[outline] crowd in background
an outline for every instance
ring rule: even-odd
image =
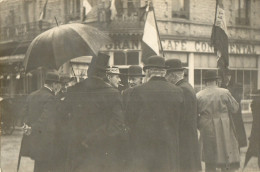
[[[34,172],[61,171],[83,171],[113,171],[168,172],[172,171],[189,172],[201,171],[201,161],[205,162],[207,172],[219,170],[224,171],[234,171],[240,168],[240,147],[247,147],[247,139],[242,118],[240,102],[241,87],[235,83],[228,82],[224,89],[218,86],[220,79],[215,71],[208,71],[203,78],[206,88],[196,94],[193,88],[184,77],[184,69],[179,59],[166,60],[159,56],[150,56],[143,68],[139,66],[130,66],[127,75],[129,84],[127,89],[119,90],[121,73],[117,67],[107,67],[109,56],[101,53],[97,57],[93,58],[88,70],[88,78],[78,83],[71,85],[69,79],[62,79],[57,72],[51,71],[47,73],[44,86],[28,96],[26,105],[23,112],[24,116],[24,133],[20,155],[29,157],[35,160]],[[252,133],[250,139],[251,148],[260,159],[259,128],[259,92],[257,92],[252,105],[254,119]]]

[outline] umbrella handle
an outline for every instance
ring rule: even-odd
[[[56,25],[59,26],[56,16],[54,16],[55,22],[56,20]]]

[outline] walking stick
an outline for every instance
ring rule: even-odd
[[[22,141],[20,149],[18,158],[17,171],[18,172],[19,170],[21,158],[21,152],[23,140],[22,138]]]

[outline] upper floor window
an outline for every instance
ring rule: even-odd
[[[235,3],[235,13],[236,19],[235,17],[236,23],[236,24],[245,25],[246,25],[250,24],[249,17],[250,0],[236,0]]]
[[[80,9],[81,7],[80,0],[70,0],[69,7],[70,16],[71,20],[76,20],[80,19]]]
[[[189,17],[189,0],[173,0],[172,3],[172,17],[177,18],[183,18],[188,19]]]

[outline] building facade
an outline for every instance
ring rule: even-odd
[[[49,0],[46,9],[46,14],[44,19],[39,18],[45,4],[46,0],[0,0],[1,35],[0,40],[1,89],[9,89],[9,94],[17,91],[10,91],[10,85],[17,81],[18,76],[22,59],[30,42],[35,36],[44,31],[55,26],[54,15],[57,19],[59,24],[63,24],[73,22],[81,22],[92,25],[109,34],[113,41],[112,43],[103,47],[102,51],[107,52],[111,57],[108,65],[114,65],[120,67],[122,72],[127,72],[128,65],[142,65],[142,52],[141,45],[143,30],[145,19],[143,14],[146,0],[116,0],[117,15],[112,15],[111,10],[111,0],[87,0],[93,9],[85,16],[83,5],[83,0]],[[217,59],[210,44],[211,31],[215,16],[215,12],[216,0],[153,0],[154,7],[162,45],[166,59],[179,58],[187,69],[189,82],[193,85],[196,91],[203,89],[203,85],[202,78],[206,70],[217,70]],[[250,94],[252,90],[260,88],[260,20],[257,19],[260,14],[260,1],[256,0],[223,0],[224,5],[229,41],[229,62],[233,81],[243,85],[243,95],[244,109],[249,111]],[[28,93],[42,85],[43,72],[38,72],[20,76],[24,93]],[[71,66],[74,66],[78,75],[85,75],[88,63],[81,60],[75,60],[61,67],[61,71],[65,73],[71,73]],[[15,87],[20,88],[16,83]],[[125,82],[127,78],[122,78]],[[36,78],[37,82],[33,82]]]

